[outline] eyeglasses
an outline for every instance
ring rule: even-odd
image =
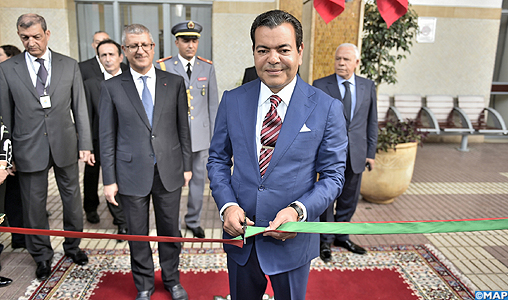
[[[129,52],[133,53],[137,52],[140,47],[146,52],[152,50],[154,43],[149,44],[133,45],[126,46],[128,45],[125,45],[125,46],[129,51]]]

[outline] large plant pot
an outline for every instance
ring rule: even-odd
[[[395,199],[406,191],[412,179],[417,148],[417,143],[404,143],[396,146],[396,151],[390,148],[387,152],[381,151],[376,153],[375,166],[373,170],[369,172],[367,170],[363,173],[361,187],[361,194],[365,200],[373,203],[386,204],[392,203]]]

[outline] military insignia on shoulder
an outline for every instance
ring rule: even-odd
[[[202,61],[206,62],[210,64],[212,64],[214,63],[210,60],[203,58],[199,56],[197,56],[198,59]]]
[[[172,56],[167,56],[169,57],[162,58],[156,61],[158,63],[163,62],[172,58]]]

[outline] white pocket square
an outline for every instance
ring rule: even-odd
[[[305,125],[307,124],[304,124],[300,131],[301,132],[309,132],[312,130],[310,129]]]

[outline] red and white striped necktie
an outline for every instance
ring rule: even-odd
[[[282,126],[282,121],[281,117],[277,114],[277,108],[281,101],[281,98],[276,95],[272,95],[270,98],[271,106],[263,121],[263,125],[261,131],[261,147],[259,160],[260,172],[261,176],[264,176],[265,173],[272,156],[274,149],[280,130]]]

